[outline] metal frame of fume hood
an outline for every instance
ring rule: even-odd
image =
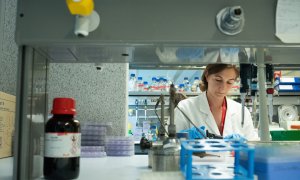
[[[5,44],[1,42],[3,42],[4,32],[5,32],[4,29],[5,13],[4,15],[6,6],[5,1],[1,0],[0,3],[0,43],[1,41],[0,46],[0,56],[3,52],[3,44]]]
[[[36,115],[44,115],[44,122],[47,117],[47,108],[48,104],[47,95],[45,91],[47,82],[47,70],[48,60],[41,55],[31,47],[21,46],[19,50],[18,72],[17,79],[17,87],[16,98],[17,96],[16,113],[15,131],[14,142],[14,161],[13,180],[26,180],[40,177],[42,172],[35,172],[44,165],[39,161],[42,157],[42,142],[44,131],[44,123],[35,121],[37,120]],[[36,92],[34,88],[41,81],[43,82],[42,93]]]
[[[180,45],[231,46],[262,47],[289,46],[280,41],[275,35],[275,20],[277,0],[246,0],[242,1],[238,0],[166,0],[99,0],[95,1],[95,10],[100,14],[100,25],[95,31],[90,33],[88,37],[83,38],[79,38],[74,35],[74,31],[75,17],[69,13],[65,1],[57,0],[19,0],[17,22],[16,40],[19,45],[37,45],[41,46],[70,45],[109,45],[134,46],[168,44]],[[245,17],[245,25],[242,32],[234,36],[223,35],[217,28],[215,20],[217,14],[222,8],[238,5],[243,8]],[[299,47],[300,43],[290,45]]]
[[[75,17],[69,13],[65,1],[59,0],[18,0],[16,37],[16,41],[19,46],[25,46],[20,51],[18,75],[17,104],[15,156],[14,167],[14,180],[31,178],[32,170],[30,166],[33,160],[29,155],[31,151],[29,146],[31,125],[26,113],[30,113],[32,109],[28,104],[28,97],[33,96],[28,88],[31,81],[32,66],[35,49],[39,47],[58,47],[62,46],[67,47],[85,46],[89,47],[96,46],[128,47],[151,46],[161,46],[188,47],[192,46],[227,47],[255,47],[268,48],[287,47],[296,48],[291,52],[296,53],[293,58],[300,57],[297,50],[300,46],[300,43],[294,44],[283,44],[275,35],[275,15],[277,0],[214,0],[99,0],[95,1],[95,9],[100,15],[101,22],[99,27],[87,37],[83,38],[79,38],[74,35],[74,31]],[[239,5],[244,9],[246,21],[244,29],[240,34],[233,36],[224,35],[217,28],[215,22],[215,18],[218,12],[224,7]]]

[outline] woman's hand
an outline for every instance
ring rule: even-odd
[[[187,132],[189,136],[189,139],[202,139],[206,136],[205,127],[206,126],[202,126],[198,128],[198,131],[197,128],[193,127],[192,128],[180,131],[181,132]]]

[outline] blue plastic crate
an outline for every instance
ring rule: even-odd
[[[276,82],[280,85],[300,85],[300,77],[282,77],[276,80],[279,82]]]
[[[204,140],[190,140],[182,141],[181,145],[180,160],[180,169],[184,176],[186,180],[201,179],[254,179],[254,147],[242,142],[238,141],[229,141],[213,139]],[[229,166],[228,164],[206,165],[196,165],[192,163],[192,154],[195,152],[219,152],[223,151],[235,151],[234,166]],[[248,155],[247,159],[247,169],[243,167],[240,163],[240,152],[244,152]]]
[[[254,171],[258,178],[258,179],[269,180],[280,180],[284,179],[293,180],[300,180],[300,154],[299,156],[300,143],[268,143],[266,144],[256,144],[255,147],[255,167]],[[247,157],[241,154],[241,164],[244,164],[244,166],[247,166],[246,161]]]

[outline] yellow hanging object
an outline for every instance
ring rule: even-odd
[[[94,8],[94,4],[93,0],[66,0],[67,5],[72,15],[78,15],[87,16],[91,14]]]

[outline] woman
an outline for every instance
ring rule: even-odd
[[[239,136],[244,137],[248,140],[258,140],[258,136],[254,129],[253,124],[249,110],[245,106],[244,111],[244,125],[242,126],[241,104],[226,97],[226,96],[239,75],[239,72],[235,65],[225,64],[209,64],[206,68],[202,76],[202,83],[200,87],[203,92],[199,96],[190,98],[180,101],[175,111],[175,122],[177,130],[178,131],[194,128],[193,126],[186,117],[186,116],[198,127],[203,126],[211,133],[225,137],[233,137]]]

